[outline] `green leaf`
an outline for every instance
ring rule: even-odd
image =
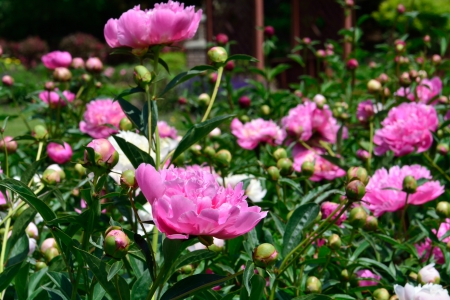
[[[30,295],[37,291],[38,288],[39,290],[39,284],[41,281],[41,280],[46,273],[48,269],[48,267],[46,267],[30,275],[30,278],[28,286],[28,295]]]
[[[23,172],[19,180],[25,184],[28,184],[33,177],[39,167],[46,159],[47,158],[43,158],[39,160],[32,163],[32,164],[27,166]]]
[[[284,178],[280,178],[278,182],[281,183],[285,183],[287,184],[298,192],[298,193],[303,194],[303,191],[300,185],[300,183],[298,183],[291,179],[283,177]]]
[[[127,102],[134,107],[132,104],[122,98],[132,94],[139,93],[145,93],[145,90],[142,88],[138,86],[122,91],[121,93],[114,97],[114,100],[119,100],[119,104],[120,103],[120,99],[122,99],[122,101],[126,101]],[[121,106],[125,113],[126,114],[125,110],[123,108],[122,103]]]
[[[135,106],[128,101],[120,97],[117,99],[123,111],[128,118],[133,124],[136,128],[142,131],[143,127],[143,124],[141,115],[141,111]]]
[[[271,216],[274,221],[276,227],[281,234],[282,235],[284,235],[286,226],[274,213],[270,212],[269,212]]]
[[[311,203],[300,206],[293,213],[286,226],[285,233],[283,237],[283,247],[282,251],[283,257],[287,255],[301,242],[302,238],[302,231],[313,222],[316,218],[319,212],[319,206],[316,204]]]
[[[270,71],[268,75],[268,79],[271,80],[275,78],[275,77],[291,67],[290,65],[286,64],[280,64],[271,70]]]
[[[17,263],[17,264],[6,267],[2,273],[0,273],[0,292],[4,290],[8,287],[10,283],[16,275],[20,270],[22,265],[22,263]]]
[[[93,295],[93,300],[103,300],[105,295],[106,295],[106,292],[100,284],[96,284],[94,288]],[[146,298],[142,298],[140,299],[144,299]],[[147,286],[146,288],[148,288]]]
[[[144,254],[147,265],[147,267],[150,271],[151,273],[152,280],[155,280],[156,274],[156,267],[152,248],[150,248],[150,244],[149,246],[146,241],[142,236],[138,234],[134,234],[134,240],[137,246],[140,248],[142,253]]]
[[[62,293],[67,299],[71,299],[72,288],[72,284],[71,284],[69,279],[66,274],[57,272],[47,272],[47,275],[50,279]],[[76,298],[80,299],[79,297]]]
[[[177,257],[177,255],[180,251],[183,240],[165,238],[163,242],[162,250],[165,264],[170,265],[174,262]]]
[[[258,62],[258,60],[256,58],[249,55],[241,54],[237,54],[229,56],[225,63],[232,60],[243,60],[253,62]]]
[[[209,259],[211,259],[217,256],[216,252],[209,250],[205,249],[203,250],[199,250],[191,252],[177,259],[174,265],[174,270],[176,270],[184,266],[189,264],[193,264],[201,261],[205,261]]]
[[[145,163],[152,164],[150,165],[155,166],[155,164],[153,158],[147,153],[143,151],[136,146],[126,141],[122,138],[114,135],[113,137],[121,149],[130,161],[134,168],[137,169],[140,164]]]
[[[123,261],[119,260],[121,261],[116,261],[111,267],[108,273],[107,280],[109,281],[122,269],[123,265]]]
[[[308,203],[320,194],[326,190],[331,186],[331,183],[329,183],[320,186],[312,190],[303,197],[300,204],[301,205]]]
[[[29,250],[29,240],[26,234],[22,233],[17,242],[12,246],[9,257],[7,260],[7,266],[16,265],[14,264],[20,263],[27,258]]]
[[[251,288],[250,300],[261,300],[263,297],[264,293],[264,289],[266,285],[266,281],[262,276],[258,275],[254,275],[251,280],[252,290]]]
[[[24,264],[20,269],[16,276],[15,275],[14,281],[15,289],[17,294],[18,300],[27,300],[28,298],[28,292],[27,287],[28,289],[30,263],[25,263]]]
[[[12,248],[16,243],[20,237],[24,234],[27,227],[29,223],[33,220],[36,215],[36,210],[34,210],[31,206],[30,208],[26,209],[17,219],[14,223],[13,229],[11,235],[8,239],[5,254],[6,252],[6,257],[9,257],[10,251]]]
[[[110,54],[110,55],[123,54],[128,55],[132,55],[132,48],[128,47],[116,47],[118,48],[114,48]]]
[[[209,133],[223,122],[228,119],[235,115],[222,115],[224,116],[219,116],[198,124],[196,124],[188,130],[188,131],[184,136],[177,147],[172,157],[173,162],[177,157],[202,138],[209,134]]]
[[[245,270],[243,274],[243,282],[247,291],[248,295],[249,297],[250,295],[252,290],[251,281],[252,277],[255,275],[254,272],[254,265],[252,261],[247,261],[246,265],[245,266]]]
[[[444,56],[447,50],[448,44],[447,38],[443,37],[442,36],[440,46],[440,50],[441,56]]]
[[[372,259],[368,258],[360,258],[356,261],[358,262],[365,266],[376,267],[384,271],[389,275],[390,275],[395,282],[396,278],[396,277],[394,273],[384,264]]]
[[[291,300],[332,300],[333,298],[329,296],[325,295],[317,294],[312,294],[308,295],[294,298]]]
[[[139,300],[143,299],[147,296],[148,290],[149,287],[152,281],[150,275],[149,270],[146,270],[140,278],[136,280],[136,281],[133,285],[131,292],[131,299],[134,300]]]
[[[39,212],[45,221],[49,221],[55,219],[56,217],[55,213],[41,200],[35,196],[35,194],[23,183],[17,180],[13,179],[7,179],[0,181],[0,186],[4,187],[19,195],[25,202],[31,206],[38,212]]]
[[[215,68],[211,66],[197,66],[186,72],[183,72],[174,77],[166,86],[162,92],[160,93],[158,97],[161,97],[169,91],[178,85],[202,73],[206,70],[215,70]]]
[[[227,277],[215,274],[199,274],[190,276],[179,281],[165,292],[163,296],[159,300],[169,300],[184,299],[193,292],[216,285],[224,281]]]
[[[301,56],[297,54],[290,54],[286,56],[288,57],[294,61],[296,62],[303,67],[305,66],[302,56]]]
[[[119,294],[120,300],[130,300],[130,289],[126,281],[123,277],[117,275],[115,285]]]

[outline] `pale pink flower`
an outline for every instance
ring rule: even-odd
[[[433,246],[430,238],[426,238],[424,242],[415,245],[419,256],[424,260],[428,260],[428,259],[431,254],[434,258],[437,264],[444,264],[445,260],[444,255],[439,247]],[[438,240],[439,239],[450,230],[450,220],[448,217],[445,222],[441,223],[436,234],[436,229],[432,229],[432,232],[437,235]],[[446,237],[440,242],[445,243],[450,242],[450,237]]]
[[[322,219],[327,219],[334,211],[338,209],[339,205],[338,203],[329,202],[325,202],[321,204]],[[336,222],[335,224],[337,225],[341,225],[347,218],[347,217],[346,213],[343,213]],[[342,207],[340,211],[335,214],[332,219],[335,220],[341,211],[342,211],[343,207]]]
[[[54,142],[50,142],[47,146],[47,153],[50,158],[55,162],[59,164],[62,164],[68,162],[71,158],[73,153],[71,147],[68,143],[64,142],[64,146],[60,144]]]
[[[374,105],[372,100],[367,100],[359,103],[357,109],[357,118],[359,122],[364,123],[368,122],[373,115],[374,117],[375,111]]]
[[[415,96],[417,93],[418,101],[427,104],[437,104],[437,100],[430,103],[430,101],[441,93],[443,85],[441,79],[438,77],[433,77],[431,80],[427,79],[423,79],[417,87],[415,92],[411,91],[410,88],[400,88],[396,93],[397,96],[406,97],[411,101],[415,101]]]
[[[83,69],[85,67],[85,63],[83,59],[80,57],[76,57],[74,58],[73,59],[71,65],[74,69]]]
[[[237,137],[237,142],[239,145],[241,147],[248,150],[252,150],[257,147],[261,143],[267,143],[271,145],[280,145],[285,138],[285,134],[276,123],[271,120],[267,121],[260,118],[251,121],[244,124],[242,124],[236,117],[231,123],[231,131],[233,135]]]
[[[101,100],[94,100],[87,104],[87,108],[84,114],[84,121],[81,121],[79,125],[81,132],[89,134],[92,138],[106,138],[113,134],[118,132],[119,123],[121,119],[126,117],[119,103],[109,99],[103,99]],[[113,128],[107,125],[111,125],[116,128]]]
[[[313,148],[313,150],[309,150],[297,145],[293,150],[294,162],[293,166],[295,171],[301,172],[301,167],[304,162],[308,161],[314,163],[314,171],[313,175],[309,178],[311,181],[332,180],[343,176],[347,173],[337,166],[333,164],[329,161],[321,157],[321,154],[325,154],[325,150],[318,148]]]
[[[289,136],[303,141],[307,141],[312,138],[316,137],[321,140],[332,143],[335,143],[337,139],[337,134],[339,127],[336,120],[332,115],[332,113],[326,104],[322,109],[317,108],[316,103],[307,100],[306,102],[295,107],[290,110],[287,116],[282,119],[282,126]]]
[[[152,206],[152,211],[156,227],[171,239],[187,239],[190,235],[201,236],[211,236],[221,239],[231,239],[246,233],[253,229],[261,219],[266,216],[268,212],[261,212],[261,208],[257,206],[249,207],[241,183],[234,188],[220,186],[213,175],[206,171],[190,171],[180,168],[172,168],[156,171],[154,167],[148,164],[141,164],[136,171],[136,179],[144,195]]]
[[[358,285],[361,287],[368,286],[374,286],[378,285],[378,282],[381,278],[382,277],[376,274],[367,269],[364,270],[360,270],[356,272],[357,277],[363,279],[358,281]],[[368,278],[372,278],[376,280],[378,281],[365,280],[363,280]]]
[[[173,127],[169,126],[165,121],[158,121],[157,123],[159,134],[160,137],[163,138],[170,137],[168,138],[176,139],[177,137],[177,130]]]
[[[67,102],[72,103],[75,98],[75,94],[67,90],[66,90],[61,93],[63,94],[64,98],[60,96],[57,92],[53,91],[44,91],[40,93],[39,92],[39,97],[42,101],[46,103],[52,108],[57,108],[58,106],[65,107],[67,104]]]
[[[423,152],[430,148],[433,141],[433,137],[431,131],[436,131],[438,124],[438,119],[436,111],[432,106],[416,103],[404,103],[390,110],[387,117],[382,121],[383,128],[376,131],[373,142],[377,145],[374,150],[376,155],[382,155],[391,149],[396,156],[402,156],[410,153],[414,151]]]
[[[72,57],[70,53],[69,52],[59,51],[54,51],[42,56],[42,61],[45,66],[49,69],[54,69],[60,67],[64,67],[66,68],[70,66],[72,62]]]
[[[411,166],[405,166],[401,167],[397,166],[391,167],[389,171],[384,168],[377,170],[370,179],[366,187],[366,193],[362,200],[365,206],[378,217],[387,212],[392,212],[400,210],[404,207],[407,194],[402,191],[403,181],[406,176],[413,176],[416,180],[423,179],[432,180],[430,172],[426,168],[419,165],[413,165]],[[410,194],[408,200],[408,205],[421,205],[435,199],[444,192],[444,187],[437,181],[429,181],[418,187],[416,193]]]
[[[202,10],[195,11],[194,6],[189,6],[185,8],[183,4],[171,0],[167,3],[155,4],[154,8],[149,10],[141,10],[139,5],[122,14],[119,19],[110,19],[106,24],[104,30],[105,38],[109,46],[113,48],[124,46],[134,48],[145,48],[152,45],[169,44],[192,38],[197,31],[202,14]]]

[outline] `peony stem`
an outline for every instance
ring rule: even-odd
[[[151,127],[152,122],[151,103],[151,97],[149,92],[147,88],[146,95],[148,107],[148,136],[149,148],[148,152],[150,156],[151,155],[152,147],[152,132]]]
[[[429,161],[431,165],[435,168],[445,177],[448,182],[450,182],[450,177],[434,162],[428,154],[427,152],[424,152],[424,157]]]
[[[5,155],[5,171],[6,177],[10,178],[9,177],[9,164],[8,155],[7,146],[7,142],[4,137],[2,133],[1,137],[4,142],[4,150],[3,148]]]
[[[367,160],[367,170],[370,175],[371,165],[371,161],[373,153],[373,143],[374,131],[373,120],[371,120],[369,124],[370,131],[369,132],[370,137],[369,148],[369,156]]]
[[[403,228],[404,236],[406,240],[407,238],[407,233],[406,218],[406,214],[408,206],[408,200],[410,195],[408,192],[406,195],[404,207],[402,212],[401,221],[401,225]]]
[[[207,109],[201,121],[202,122],[206,121],[210,113],[214,103],[215,99],[217,95],[221,80],[224,69],[222,65],[218,70],[218,75],[213,92],[212,96]]]

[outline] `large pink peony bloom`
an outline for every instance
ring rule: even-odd
[[[84,114],[84,121],[81,121],[79,125],[81,131],[88,134],[94,138],[106,138],[113,134],[119,131],[107,125],[108,124],[118,128],[121,119],[126,117],[121,108],[119,102],[114,102],[110,99],[103,99],[101,100],[94,100],[87,104],[87,108]]]
[[[325,202],[321,204],[322,219],[327,219],[334,211],[338,209],[339,205],[338,203],[329,202]],[[346,212],[345,214],[344,212],[336,222],[336,225],[341,225],[347,218]],[[340,208],[342,209],[333,216],[333,220],[335,220],[343,208]]]
[[[373,116],[374,116],[375,112],[374,104],[372,100],[367,100],[359,103],[357,109],[357,118],[359,122],[364,123],[368,122]]]
[[[69,52],[59,51],[54,51],[42,56],[42,61],[45,66],[49,69],[54,69],[58,67],[64,67],[66,68],[70,66],[72,62],[72,57],[70,53]]]
[[[155,224],[159,230],[167,235],[171,239],[187,239],[190,235],[201,236],[211,236],[222,239],[231,239],[246,233],[253,229],[261,219],[266,216],[268,212],[262,212],[258,206],[248,207],[242,184],[238,184],[234,189],[230,187],[225,188],[220,186],[213,175],[206,171],[190,171],[180,168],[172,168],[156,171],[154,167],[148,164],[141,164],[136,171],[136,180],[144,195],[152,206],[152,211]]]
[[[191,6],[184,8],[184,4],[170,0],[168,3],[155,4],[154,8],[149,10],[141,10],[139,5],[122,14],[119,19],[110,19],[106,24],[104,30],[105,38],[109,46],[113,48],[124,46],[134,48],[145,48],[152,45],[169,44],[192,38],[197,31],[202,14],[202,9],[195,12],[195,8]]]
[[[438,119],[436,111],[432,106],[416,103],[402,103],[401,105],[390,110],[387,117],[382,122],[383,128],[376,131],[374,138],[374,143],[378,146],[374,148],[375,155],[382,155],[391,149],[396,156],[402,156],[410,153],[416,150],[418,152],[424,152],[432,145],[433,139],[431,131],[436,131],[438,124]]]
[[[417,87],[415,92],[413,92],[408,88],[400,88],[396,93],[397,96],[406,97],[411,101],[415,101],[415,95],[417,93],[418,101],[427,104],[435,104],[437,101],[430,102],[433,98],[437,96],[441,93],[443,85],[441,79],[438,77],[433,77],[431,80],[427,79],[423,79]]]
[[[177,130],[173,127],[169,126],[165,121],[158,121],[157,123],[159,134],[160,137],[163,138],[170,137],[168,138],[176,139],[177,137]]]
[[[406,198],[406,193],[402,191],[401,192],[404,178],[409,175],[413,176],[417,181],[422,178],[431,180],[432,177],[426,168],[419,165],[413,165],[411,166],[405,166],[401,167],[397,166],[391,167],[388,172],[385,168],[377,170],[371,178],[366,187],[366,193],[362,200],[365,206],[374,213],[377,217],[387,212],[392,212],[400,210],[404,207]],[[427,202],[434,200],[444,192],[444,187],[437,181],[429,181],[418,187],[416,193],[409,195],[408,204],[413,205],[421,205]]]
[[[378,285],[378,282],[381,278],[381,276],[375,274],[369,270],[367,269],[363,270],[360,270],[356,272],[357,277],[362,279],[371,278],[372,278],[378,281],[364,280],[360,280],[359,279],[358,284],[360,287],[369,286],[374,286]]]
[[[64,142],[64,146],[60,144],[52,142],[50,142],[47,146],[47,153],[50,158],[55,162],[59,164],[62,164],[68,162],[72,157],[73,152],[71,147],[68,143]]]
[[[421,257],[424,261],[428,259],[431,254],[438,264],[444,264],[445,260],[444,255],[439,247],[433,246],[430,238],[426,238],[424,242],[416,245],[415,246],[418,252],[419,257]],[[446,218],[445,222],[441,223],[437,233],[438,240],[439,239],[450,230],[450,219]],[[447,243],[450,241],[450,237],[442,239],[442,243]],[[436,234],[436,230],[432,229],[432,233]]]
[[[241,123],[236,117],[231,123],[231,131],[233,135],[237,137],[237,142],[243,149],[251,150],[257,147],[261,143],[267,143],[273,145],[278,145],[282,143],[285,137],[284,132],[276,124],[276,123],[270,120],[266,121],[260,118],[251,121],[244,124]]]
[[[313,148],[313,150],[309,150],[297,145],[293,150],[294,162],[293,167],[297,172],[301,172],[301,167],[304,162],[308,161],[314,163],[314,171],[313,175],[309,178],[311,181],[332,180],[343,176],[347,173],[337,166],[333,164],[320,156],[326,152],[322,149],[318,148]]]
[[[308,101],[302,104],[301,104],[290,110],[287,116],[282,119],[282,126],[289,136],[304,141],[306,141],[315,136],[320,139],[331,143],[335,143],[337,139],[337,133],[340,128],[327,105],[326,105],[321,109],[317,108],[316,103]]]
[[[61,97],[60,96],[57,92],[51,91],[44,91],[40,93],[39,92],[39,97],[42,101],[46,103],[52,108],[56,108],[59,106],[63,107],[67,105],[67,102],[72,103],[75,98],[75,94],[74,94],[67,90],[66,90],[62,92],[62,94],[65,98],[65,99]]]

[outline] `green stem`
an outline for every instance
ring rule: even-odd
[[[369,156],[367,162],[367,169],[370,175],[371,165],[371,161],[373,153],[373,143],[374,131],[373,120],[371,120],[369,124],[370,131],[369,133],[370,137],[369,148]]]
[[[4,138],[4,136],[2,133],[1,137],[4,143],[4,150],[3,148],[5,155],[5,172],[7,179],[9,176],[9,164],[8,155],[7,146],[7,142]]]
[[[206,121],[210,113],[214,103],[215,99],[217,95],[221,80],[224,69],[222,65],[218,70],[218,74],[217,81],[216,81],[212,96],[207,109],[201,121],[202,122]]]
[[[424,157],[429,161],[431,165],[435,168],[445,177],[448,182],[450,182],[450,177],[434,162],[428,154],[427,152],[424,152]]]
[[[151,243],[154,252],[156,257],[156,255],[158,246],[158,242],[159,232],[156,226],[154,226],[153,230],[152,241],[152,245]]]
[[[156,150],[156,157],[155,164],[156,170],[159,170],[160,164],[160,138],[158,126],[155,127],[155,132]],[[155,104],[156,106],[156,103]]]
[[[406,218],[406,214],[408,206],[409,195],[411,194],[407,193],[406,195],[404,207],[402,211],[401,221],[402,231],[403,229],[405,240],[407,237],[407,233]]]
[[[8,238],[7,238],[9,231],[11,222],[11,218],[10,218],[6,221],[5,230],[3,236],[2,247],[0,257],[0,272],[1,274],[4,270],[5,257],[6,251],[6,247]]]
[[[350,249],[351,249],[354,238],[356,233],[356,229],[354,227],[354,231],[353,229],[352,231],[349,242],[348,246],[346,250],[345,256],[348,257]]]
[[[149,148],[148,152],[150,156],[151,155],[152,147],[152,121],[151,102],[151,97],[149,92],[147,88],[146,94],[148,107],[148,136]]]

